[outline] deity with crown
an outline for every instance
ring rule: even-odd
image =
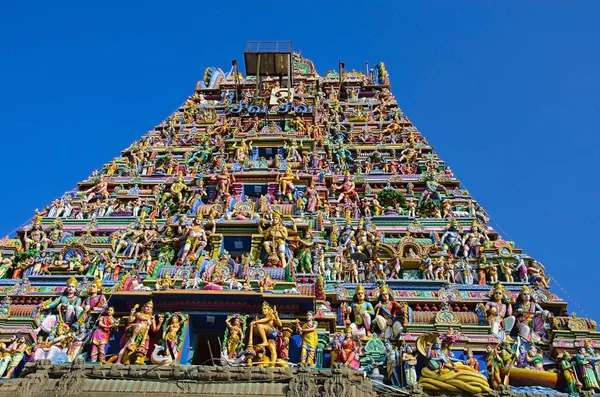
[[[501,341],[511,341],[509,334],[513,327],[516,321],[513,312],[510,300],[506,293],[503,285],[499,283],[494,285],[492,292],[492,296],[485,306],[487,320],[491,327],[491,333]]]
[[[134,363],[143,363],[149,348],[150,337],[150,333],[156,333],[162,325],[165,317],[161,314],[156,318],[153,312],[154,308],[152,299],[143,306],[141,311],[137,311],[137,305],[132,309],[128,318],[128,325],[125,330],[125,337],[117,358],[117,363],[129,363],[131,357],[135,355],[139,359]]]
[[[375,317],[375,322],[382,333],[383,337],[386,339],[398,338],[403,329],[403,318],[404,310],[400,303],[399,303],[394,300],[393,293],[388,286],[384,285],[380,290],[379,297],[379,301],[375,307],[376,312]]]
[[[84,311],[81,300],[77,293],[78,287],[78,282],[74,277],[70,277],[67,281],[65,290],[62,295],[49,302],[43,302],[40,306],[40,312],[43,310],[56,310],[56,314],[51,314],[44,318],[35,332],[36,336],[40,329],[46,333],[52,332],[59,324],[65,324],[69,326],[75,322],[80,318]]]
[[[370,332],[372,316],[375,316],[375,311],[371,303],[366,301],[366,293],[362,283],[357,285],[353,298],[353,302],[350,306],[346,308],[347,322],[352,330],[353,337],[371,336],[371,330]]]

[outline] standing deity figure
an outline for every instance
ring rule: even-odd
[[[379,302],[375,305],[375,322],[382,333],[385,339],[398,338],[403,329],[403,318],[404,310],[400,304],[393,299],[393,293],[385,284],[380,290]]]
[[[279,186],[278,193],[284,196],[289,200],[287,201],[292,202],[295,189],[294,181],[299,181],[299,176],[298,171],[295,176],[289,164],[285,170],[283,174],[279,174],[277,177],[277,181],[279,182]]]
[[[315,181],[311,179],[311,181],[305,192],[305,196],[307,200],[304,208],[305,212],[316,212],[317,208],[321,206],[321,200],[315,185]]]
[[[206,247],[208,243],[208,239],[206,233],[202,224],[202,218],[198,216],[194,220],[192,225],[187,225],[187,237],[185,241],[182,254],[178,262],[181,263],[190,255],[194,256],[195,255],[202,252]]]
[[[509,300],[502,284],[498,283],[494,286],[491,298],[485,305],[487,320],[491,327],[491,333],[501,341],[511,341],[509,334],[514,326],[516,321],[513,315],[512,306]]]
[[[233,359],[237,358],[238,348],[243,341],[244,335],[242,325],[242,321],[239,315],[233,315],[232,317],[228,317],[225,322],[228,329],[228,337],[226,343],[227,353],[229,358]]]
[[[579,371],[578,371],[582,376],[582,378],[584,389],[589,390],[596,392],[600,391],[600,387],[597,380],[595,368],[586,351],[585,348],[581,348],[579,352],[575,356],[575,363]]]
[[[375,316],[375,311],[371,303],[366,301],[366,293],[362,284],[360,284],[356,287],[352,303],[346,309],[347,320],[346,321],[352,331],[352,336],[355,337],[371,336],[371,320],[372,316]]]
[[[149,301],[143,307],[141,312],[137,312],[137,305],[132,309],[128,320],[128,324],[125,330],[124,341],[117,357],[117,362],[125,364],[130,363],[131,357],[135,355],[139,357],[134,362],[142,364],[148,352],[150,339],[150,332],[156,333],[162,325],[164,319],[164,315],[159,315],[157,320],[153,314],[153,302]]]
[[[106,346],[109,342],[111,331],[118,328],[120,321],[114,318],[114,308],[110,306],[102,316],[98,319],[97,326],[92,335],[91,342],[91,350],[90,361],[95,362],[99,361],[104,362],[106,351]]]
[[[216,192],[215,193],[216,195],[214,201],[216,201],[220,198],[227,195],[231,186],[231,184],[235,182],[235,177],[230,173],[227,165],[224,165],[221,174],[215,174],[210,178],[213,180],[217,180]]]
[[[82,306],[85,313],[92,311],[101,312],[105,307],[107,303],[106,299],[102,291],[103,286],[100,279],[96,278],[88,287],[88,296],[84,300]]]
[[[301,326],[298,321],[296,325],[297,332],[302,336],[300,363],[306,363],[311,366],[315,365],[318,340],[318,336],[316,331],[318,324],[314,319],[314,313],[310,311],[306,314],[307,322]]]
[[[296,139],[292,139],[290,143],[286,142],[283,147],[286,152],[286,156],[285,160],[288,161],[296,161],[300,162],[302,159]]]
[[[402,355],[402,360],[404,365],[405,383],[408,386],[417,383],[417,374],[416,370],[417,360],[417,355],[413,351],[411,347],[407,346],[405,351]]]
[[[178,174],[177,181],[172,184],[170,188],[170,192],[165,193],[162,195],[161,204],[165,203],[171,197],[175,203],[180,203],[183,198],[183,192],[188,190],[188,188],[184,181],[184,177],[183,174]]]
[[[282,326],[281,320],[280,320],[275,307],[271,308],[271,306],[265,301],[262,306],[262,312],[263,318],[254,320],[250,324],[250,334],[248,346],[254,346],[253,341],[254,332],[258,334],[261,340],[261,342],[255,347],[263,349],[268,349],[270,353],[270,362],[277,362],[277,357],[276,340],[281,337],[281,333],[280,329]]]
[[[263,236],[264,241],[263,246],[269,257],[269,258],[278,258],[282,268],[287,266],[286,247],[286,240],[288,237],[288,228],[283,224],[280,213],[274,210],[273,219],[270,227],[263,231],[260,222],[259,225],[259,231]],[[295,221],[292,217],[292,228],[295,233],[297,231]],[[270,263],[273,265],[276,263],[272,262]]]
[[[578,394],[583,386],[579,380],[576,369],[575,365],[572,358],[568,352],[564,351],[561,358],[560,357],[559,367],[562,371],[563,376],[567,385],[567,387],[571,395]]]
[[[600,382],[600,365],[599,367],[600,360],[600,356],[597,356],[593,347],[593,346],[590,341],[585,341],[584,346],[585,354],[589,361],[593,364],[596,375],[596,377]]]

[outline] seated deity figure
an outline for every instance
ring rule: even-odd
[[[41,224],[36,220],[29,231],[25,231],[24,237],[25,245],[26,250],[32,249],[40,251],[46,250],[51,242],[44,231]]]
[[[548,312],[543,310],[533,299],[529,287],[523,286],[516,301],[516,306],[515,306],[518,330],[520,336],[527,341],[536,343],[544,341],[545,327],[545,317],[547,317]]]
[[[512,341],[509,335],[515,324],[515,317],[511,314],[513,313],[512,306],[502,284],[496,283],[493,289],[492,296],[485,306],[487,319],[491,327],[491,333],[501,341]]]
[[[352,303],[346,309],[347,323],[351,329],[353,337],[371,336],[371,320],[375,313],[374,309],[371,303],[366,301],[366,293],[362,284],[360,284],[356,287]]]
[[[401,305],[393,299],[393,293],[386,285],[380,288],[380,294],[379,301],[374,308],[376,312],[375,321],[378,327],[382,333],[385,339],[398,338],[403,329],[403,317],[404,311]]]
[[[40,330],[49,334],[59,323],[63,323],[69,326],[78,320],[84,312],[81,299],[77,294],[78,284],[77,280],[73,276],[67,280],[65,292],[64,293],[50,302],[45,302],[40,305],[40,313],[43,310],[56,310],[56,314],[49,315],[44,318],[34,333],[37,334]]]

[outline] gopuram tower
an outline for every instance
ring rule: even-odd
[[[390,88],[390,77],[383,62],[365,72],[348,71],[342,62],[323,75],[288,42],[248,42],[244,57],[244,70],[235,60],[229,72],[209,66],[189,97],[170,116],[72,189],[35,213],[30,223],[0,242],[0,338],[2,342],[0,396],[119,396],[123,395],[242,396],[332,396],[510,394],[588,394],[600,391],[600,338],[594,321],[568,313],[566,302],[550,291],[544,266],[488,225],[489,217],[400,108]]]

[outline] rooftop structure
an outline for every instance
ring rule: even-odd
[[[294,52],[292,42],[249,42],[244,54],[246,77],[239,73],[236,60],[230,73],[210,66],[191,94],[171,115],[82,182],[33,216],[32,221],[13,236],[0,240],[0,323],[4,354],[0,360],[0,376],[15,378],[0,385],[0,395],[43,395],[77,390],[87,394],[176,393],[191,395],[320,395],[453,394],[590,393],[597,389],[600,338],[593,320],[570,315],[565,301],[550,291],[544,266],[511,241],[505,241],[489,224],[489,217],[401,109],[390,88],[390,75],[381,62],[366,73],[346,70],[342,61],[321,77],[311,61]]]

